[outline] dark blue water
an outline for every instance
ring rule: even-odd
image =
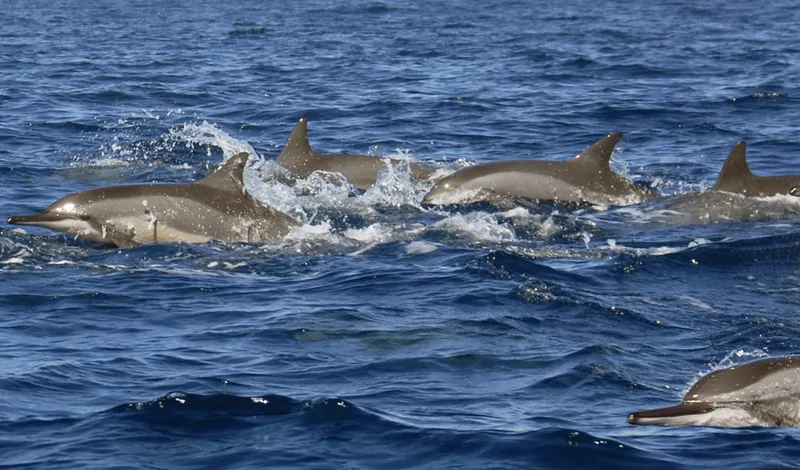
[[[609,132],[625,132],[612,164],[616,170],[667,195],[711,187],[730,148],[746,138],[751,166],[759,174],[800,173],[800,6],[795,2],[601,2],[343,1],[257,2],[37,1],[3,1],[0,51],[0,216],[35,213],[66,193],[99,186],[150,181],[184,182],[199,178],[238,150],[255,150],[265,163],[247,174],[252,193],[307,222],[280,244],[162,245],[116,250],[44,230],[0,226],[0,464],[5,468],[510,468],[794,468],[800,451],[797,431],[790,429],[653,428],[629,426],[625,416],[634,410],[674,404],[697,377],[713,368],[764,356],[800,353],[800,205],[781,197],[730,221],[714,212],[681,219],[662,201],[628,207],[490,206],[432,209],[417,205],[427,186],[412,184],[402,172],[383,174],[379,187],[357,197],[346,188],[318,179],[292,189],[263,179],[298,117],[308,116],[311,144],[318,150],[410,158],[445,174],[469,163],[516,158],[568,159]]]

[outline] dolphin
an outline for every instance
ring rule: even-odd
[[[759,176],[752,173],[746,161],[746,142],[738,142],[730,153],[712,190],[741,194],[753,197],[766,197],[780,195],[800,196],[800,175],[768,176]]]
[[[464,203],[490,199],[494,196],[514,197],[535,200],[549,200],[571,202],[585,202],[595,204],[628,204],[658,197],[655,193],[628,180],[613,172],[609,166],[611,155],[622,134],[616,132],[602,139],[572,159],[564,161],[518,160],[484,163],[462,169],[438,181],[423,199],[422,203],[434,205]]]
[[[643,425],[736,427],[761,426],[777,426],[800,427],[800,356],[787,356],[762,359],[709,373],[700,379],[685,395],[682,403],[677,406],[631,413],[628,417],[628,423]]]
[[[739,142],[734,146],[721,170],[716,183],[712,188],[667,196],[648,204],[644,211],[637,212],[636,216],[648,222],[677,223],[714,223],[738,220],[771,220],[796,218],[800,211],[800,175],[766,176],[756,176],[750,170],[746,161],[746,142]],[[776,195],[789,197],[771,197]]]
[[[244,189],[243,172],[249,155],[245,152],[233,156],[215,171],[204,178],[189,184],[147,184],[105,187],[71,194],[59,199],[38,215],[13,216],[7,220],[11,224],[40,226],[91,241],[125,247],[154,243],[180,242],[201,243],[213,240],[232,242],[272,242],[281,240],[298,222],[289,216],[256,200]]]
[[[301,118],[292,131],[284,148],[276,160],[278,164],[300,178],[306,178],[316,171],[323,171],[342,174],[351,185],[361,190],[367,190],[375,185],[379,172],[387,167],[384,159],[363,155],[325,154],[314,151],[310,145],[307,134],[307,122],[306,118]],[[409,162],[412,181],[420,181],[430,178],[431,172],[415,163]],[[401,160],[391,159],[391,165],[403,164]]]

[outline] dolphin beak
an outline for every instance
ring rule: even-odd
[[[61,221],[65,217],[50,213],[44,213],[36,215],[25,215],[9,217],[7,220],[9,224],[18,225],[39,225],[43,223]]]
[[[712,404],[705,402],[697,402],[695,403],[682,403],[675,406],[651,410],[640,411],[629,414],[627,419],[629,424],[663,424],[673,418],[689,415],[694,415],[712,412],[715,408]]]

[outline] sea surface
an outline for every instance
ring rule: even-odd
[[[800,202],[789,196],[698,207],[686,202],[687,194],[712,187],[729,150],[746,139],[750,165],[758,175],[800,174],[800,2],[725,1],[344,1],[3,0],[0,41],[0,468],[93,469],[130,468],[169,469],[531,469],[608,468],[623,469],[798,468],[800,430],[781,428],[672,428],[629,426],[625,418],[632,411],[676,404],[695,380],[710,370],[762,357],[800,353]],[[107,185],[193,181],[243,149],[254,154],[245,178],[252,194],[305,222],[280,244],[166,244],[118,250],[42,229],[7,225],[11,215],[37,213],[66,193]],[[441,176],[474,163],[514,159],[567,160],[612,131],[625,133],[611,164],[617,172],[669,198],[622,207],[519,202],[423,208],[419,202],[432,183],[412,183],[402,165],[383,172],[376,187],[362,194],[332,178],[313,176],[293,189],[270,179],[275,160],[295,122],[305,115],[314,149],[414,160]]]

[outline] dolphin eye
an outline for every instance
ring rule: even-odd
[[[795,196],[800,196],[800,187],[793,187],[789,192],[790,195]]]

